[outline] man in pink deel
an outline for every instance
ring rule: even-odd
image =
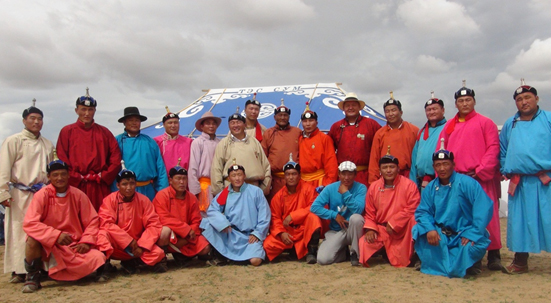
[[[178,115],[169,111],[167,106],[167,114],[162,118],[165,133],[154,138],[154,140],[159,147],[166,168],[167,176],[169,172],[169,169],[177,165],[187,169],[189,168],[190,152],[191,145],[193,140],[179,134],[180,124]],[[178,159],[182,159],[179,165],[178,163]]]
[[[488,248],[488,269],[493,270],[502,270],[500,251],[502,246],[501,240],[499,213],[500,182],[499,161],[498,157],[500,150],[497,126],[492,120],[476,112],[474,108],[476,103],[474,90],[467,88],[463,80],[463,86],[455,94],[455,105],[458,110],[457,115],[448,121],[440,135],[440,139],[445,138],[445,148],[455,154],[455,171],[469,176],[477,180],[494,204],[493,211],[493,216],[487,227],[491,242]]]

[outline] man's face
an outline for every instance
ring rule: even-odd
[[[34,113],[32,113],[27,116],[27,118],[23,119],[23,123],[26,129],[32,133],[34,134],[38,134],[41,130],[43,126],[43,118],[40,114]]]
[[[403,113],[399,108],[397,105],[389,105],[384,108],[385,114],[386,119],[389,124],[396,123],[400,122],[402,118],[401,118]]]
[[[253,120],[257,120],[259,114],[260,108],[259,106],[252,104],[248,104],[245,108],[245,114],[248,119]]]
[[[179,122],[179,118],[172,118],[165,121],[164,126],[166,133],[173,137],[179,134],[180,123]]]
[[[277,125],[280,127],[284,127],[288,125],[290,116],[288,113],[284,112],[278,112],[274,117],[275,120]]]
[[[354,118],[360,115],[360,105],[358,101],[346,101],[348,102],[344,102],[343,107],[344,112],[346,117],[349,118]]]
[[[430,123],[436,123],[442,120],[444,117],[445,110],[444,109],[440,104],[436,103],[430,105],[425,108],[425,113],[427,118]]]
[[[231,134],[235,135],[233,136],[239,135],[244,133],[245,128],[245,124],[243,121],[239,120],[233,120],[229,121],[229,127]]]
[[[96,107],[89,107],[82,105],[78,105],[74,112],[76,112],[78,116],[78,121],[79,119],[82,123],[87,124],[92,123],[96,111]]]
[[[537,105],[539,101],[539,97],[530,92],[527,92],[520,94],[516,97],[515,101],[517,108],[521,115],[525,116],[529,116],[533,114],[537,111]]]
[[[451,160],[435,160],[433,163],[433,167],[435,171],[441,179],[449,179],[451,176],[454,170],[455,165],[453,161]]]
[[[178,174],[173,176],[175,177],[169,178],[169,183],[173,188],[176,192],[185,192],[187,188],[188,181],[188,177],[187,175],[182,175]]]
[[[295,169],[287,169],[284,174],[287,187],[288,186],[297,186],[300,180],[300,173]]]
[[[229,176],[229,180],[232,186],[238,188],[240,188],[244,183],[246,175],[245,174],[242,170],[236,170],[238,171],[234,171],[230,172]]]
[[[124,123],[125,128],[128,133],[138,133],[140,130],[141,125],[141,121],[139,117],[135,116],[130,116],[125,118]]]
[[[393,163],[385,163],[380,165],[380,170],[381,174],[385,181],[390,182],[394,182],[394,181],[397,176],[399,172],[399,166]]]
[[[203,132],[209,135],[214,135],[216,134],[217,126],[218,128],[217,124],[214,119],[207,119],[202,122],[203,128]]]
[[[303,119],[302,122],[303,128],[306,133],[312,133],[317,127],[318,123],[319,122],[315,119],[309,118],[311,119]]]
[[[48,174],[48,178],[50,182],[56,189],[56,190],[60,190],[64,191],[68,186],[69,178],[69,174],[67,170],[65,169],[60,169],[53,171]]]
[[[355,179],[356,173],[356,171],[339,171],[339,178],[342,184],[343,184],[349,187],[353,185]]]
[[[117,186],[122,196],[126,198],[131,198],[134,196],[136,187],[136,180],[132,178],[126,178],[117,183]]]
[[[472,112],[474,109],[476,102],[474,98],[470,96],[464,96],[459,98],[455,101],[455,105],[460,115],[464,116]]]

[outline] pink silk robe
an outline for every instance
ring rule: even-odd
[[[41,243],[43,250],[43,260],[46,264],[49,275],[52,279],[64,281],[74,281],[89,275],[105,263],[105,256],[95,247],[99,226],[99,218],[90,201],[84,193],[76,188],[69,186],[65,197],[56,197],[55,189],[51,184],[35,194],[25,216],[23,228],[27,235]],[[56,244],[61,232],[70,234],[73,241],[70,245],[64,246]],[[73,247],[81,242],[91,245],[90,251],[84,254],[76,253]],[[23,262],[23,256],[21,256],[21,262]]]
[[[179,135],[175,138],[171,138],[167,133],[161,135],[154,138],[154,140],[157,144],[159,146],[162,157],[165,164],[167,175],[168,175],[171,168],[175,167],[178,163],[178,159],[181,158],[180,166],[187,170],[189,168],[190,154],[190,150],[193,140],[187,137]]]
[[[165,256],[164,252],[156,243],[160,236],[162,226],[152,204],[146,196],[136,192],[132,201],[128,202],[123,202],[119,190],[106,197],[99,211],[100,223],[100,230],[98,236],[98,248],[110,258],[121,260],[126,260],[134,258],[124,251],[133,240],[137,241],[138,246],[145,250],[140,259],[146,264],[152,266],[162,260]]]
[[[369,230],[373,230],[377,232],[377,238],[374,243],[368,243],[363,235],[360,241],[360,261],[364,266],[368,266],[367,262],[370,257],[383,247],[385,247],[390,264],[396,267],[404,267],[409,265],[413,252],[412,228],[416,224],[414,213],[420,202],[420,195],[416,184],[404,176],[398,175],[394,182],[394,188],[385,188],[384,177],[372,183],[368,190],[366,197],[366,203],[364,217],[365,220],[364,229]],[[386,224],[391,226],[394,232],[391,236],[386,230]]]
[[[471,171],[476,171],[476,180],[479,182],[486,193],[494,203],[493,216],[487,228],[490,234],[491,243],[489,244],[488,251],[502,248],[501,239],[499,215],[499,199],[501,194],[499,164],[498,158],[500,150],[498,130],[496,124],[490,119],[473,111],[467,115],[464,122],[459,122],[458,115],[447,122],[438,139],[445,138],[445,148],[454,153],[455,161],[455,170],[460,173],[465,173]],[[436,149],[440,149],[440,141]]]
[[[199,227],[202,218],[199,209],[199,203],[196,197],[187,190],[184,200],[175,198],[176,191],[171,186],[158,192],[153,201],[154,208],[160,219],[162,225],[171,229],[175,235],[181,238],[186,238],[192,229],[197,237],[193,240],[187,239],[189,243],[179,248],[181,253],[189,257],[193,257],[203,250],[208,244],[207,240],[201,235],[201,231]],[[176,237],[170,241],[174,245],[177,241]]]

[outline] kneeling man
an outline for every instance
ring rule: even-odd
[[[50,184],[36,193],[26,213],[23,224],[23,228],[27,236],[25,255],[25,268],[27,272],[26,282],[23,289],[23,293],[31,293],[41,288],[40,281],[40,271],[43,261],[50,278],[63,281],[74,281],[89,275],[105,263],[105,256],[95,247],[99,226],[99,218],[89,199],[82,191],[69,185],[69,169],[67,164],[57,159],[54,151],[55,160],[49,163],[47,167],[47,174]]]
[[[340,180],[325,187],[321,193],[312,204],[311,211],[322,219],[330,220],[329,229],[325,234],[325,239],[320,246],[318,253],[317,260],[318,264],[325,265],[345,261],[347,257],[348,246],[350,245],[350,261],[353,266],[359,266],[359,251],[358,244],[362,235],[364,222],[363,216],[361,215],[365,207],[366,187],[364,184],[354,181],[357,173],[355,164],[349,161],[344,161],[338,167]]]
[[[210,251],[210,246],[207,241],[201,234],[199,227],[201,220],[201,215],[199,209],[199,203],[197,198],[187,190],[188,178],[188,173],[186,169],[180,166],[178,161],[178,165],[170,169],[169,174],[169,182],[170,186],[158,192],[153,201],[153,204],[163,226],[159,242],[162,247],[168,246],[167,250],[172,253],[174,259],[178,262],[182,262],[189,257],[193,257],[197,255],[207,255]]]
[[[302,258],[306,255],[306,260],[308,264],[315,264],[321,229],[321,222],[320,218],[311,212],[310,208],[317,195],[314,186],[301,179],[300,172],[300,165],[292,160],[292,154],[289,161],[283,167],[285,182],[285,186],[276,193],[272,199],[270,206],[272,217],[270,228],[270,233],[264,242],[264,248],[270,262],[279,255],[286,249],[295,249],[298,260]]]
[[[481,272],[480,263],[490,243],[489,234],[486,228],[493,215],[493,203],[476,180],[466,175],[455,173],[454,153],[444,150],[443,143],[441,149],[433,154],[433,166],[438,177],[429,183],[423,192],[420,204],[415,213],[417,224],[413,228],[412,232],[415,243],[414,247],[421,261],[421,273],[451,277],[463,277],[467,274],[475,275]]]
[[[221,191],[214,199],[207,210],[207,217],[202,220],[200,227],[204,229],[203,234],[215,250],[215,259],[207,261],[209,265],[220,265],[224,263],[223,257],[234,261],[248,261],[254,266],[260,265],[265,257],[265,252],[263,248],[263,242],[268,232],[271,213],[266,199],[262,191],[259,187],[245,183],[245,170],[242,165],[237,165],[234,158],[234,164],[228,168],[227,172],[230,184]]]
[[[167,272],[165,253],[157,244],[159,239],[162,226],[151,202],[146,196],[136,191],[136,176],[134,172],[124,167],[124,161],[122,161],[123,168],[116,178],[116,183],[119,190],[111,194],[104,199],[99,211],[100,223],[100,231],[98,237],[98,245],[108,258],[121,260],[122,269],[129,274],[138,273],[139,259],[147,265],[153,267],[153,272]]]
[[[379,166],[382,177],[371,184],[367,193],[364,218],[365,222],[364,227],[367,231],[364,238],[360,242],[360,262],[368,268],[367,262],[372,255],[384,248],[390,264],[396,267],[405,267],[410,264],[413,253],[413,243],[411,231],[415,223],[414,213],[420,202],[420,195],[416,184],[407,178],[399,174],[399,160],[390,154],[390,146],[388,153],[380,159]]]

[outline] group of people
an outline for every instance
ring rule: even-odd
[[[383,106],[387,124],[382,127],[375,121],[360,114],[366,103],[350,92],[338,105],[346,117],[334,123],[327,135],[318,129],[318,114],[308,108],[301,114],[302,130],[289,124],[291,110],[282,103],[274,112],[275,126],[267,128],[257,121],[262,104],[254,97],[245,103],[245,117],[237,112],[228,117],[229,133],[221,140],[216,137],[216,131],[222,120],[208,111],[194,124],[201,135],[193,140],[179,134],[179,116],[169,111],[163,118],[165,134],[152,138],[140,133],[141,123],[147,119],[136,107],[126,107],[119,122],[124,124],[124,132],[116,137],[106,128],[93,122],[97,103],[88,93],[76,100],[77,122],[61,129],[56,148],[40,134],[43,124],[43,112],[34,104],[23,112],[24,131],[5,139],[0,152],[0,202],[6,209],[5,229],[6,237],[4,271],[11,274],[10,283],[25,283],[24,292],[40,290],[40,277],[46,273],[55,280],[76,280],[95,272],[98,280],[105,281],[113,270],[110,260],[121,260],[121,269],[130,275],[147,266],[156,272],[167,272],[167,252],[181,265],[196,256],[212,266],[233,262],[260,265],[266,258],[271,261],[286,251],[309,264],[325,265],[349,260],[353,266],[367,266],[378,257],[397,267],[415,266],[423,273],[453,277],[479,274],[487,251],[487,268],[513,274],[528,273],[528,254],[551,250],[549,226],[551,167],[551,113],[539,109],[537,91],[523,82],[512,95],[519,111],[505,123],[500,135],[492,120],[475,111],[475,92],[464,84],[454,95],[457,113],[450,121],[444,118],[444,101],[433,96],[424,104],[427,122],[421,129],[402,119],[402,103],[391,95]],[[506,267],[501,264],[501,240],[498,208],[501,178],[510,179],[507,247],[515,253],[514,261]]]

